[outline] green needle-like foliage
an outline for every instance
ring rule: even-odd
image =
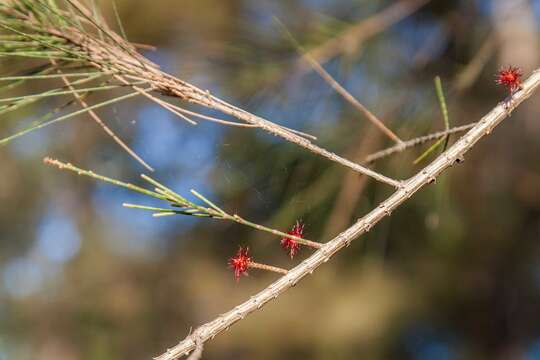
[[[68,114],[45,122],[41,121],[34,122],[33,125],[25,129],[5,138],[0,140],[0,146],[5,145],[11,141],[24,135],[28,133],[45,127],[49,125],[70,119],[80,114],[86,113],[92,110],[104,107],[118,102],[138,95],[140,94],[137,92],[133,92],[126,95],[121,96],[96,104]]]
[[[445,131],[450,130],[450,125],[448,111],[446,101],[443,90],[441,80],[438,75],[434,80],[436,92],[438,98],[441,111],[445,127]],[[440,139],[431,146],[423,153],[412,163],[415,165],[419,163],[429,156],[429,155],[443,144],[443,151],[446,150],[448,143],[450,135],[448,134]]]
[[[125,151],[148,170],[152,171],[152,167],[142,159],[118,136],[105,123],[93,110],[114,104],[119,101],[140,95],[155,89],[145,86],[136,86],[147,84],[147,80],[122,77],[134,72],[133,66],[146,69],[148,67],[132,45],[109,29],[94,3],[92,12],[77,0],[8,0],[0,5],[0,60],[14,58],[28,61],[28,68],[34,67],[36,62],[42,62],[35,70],[30,72],[0,75],[0,82],[7,83],[0,87],[3,91],[12,90],[30,81],[48,80],[52,88],[43,90],[39,93],[26,94],[0,98],[0,115],[15,111],[49,97],[69,97],[69,101],[59,109],[63,109],[74,102],[83,108],[52,119],[59,112],[57,108],[35,121],[28,127],[9,136],[0,137],[0,145],[4,145],[32,131],[66,120],[74,119],[78,115],[87,114]],[[127,87],[135,91],[126,95],[108,94],[108,100],[95,104],[88,104],[83,98],[96,92],[112,91],[122,87]],[[103,77],[98,84],[80,86]],[[64,84],[59,88],[54,85],[54,80],[61,80]],[[118,13],[117,20],[123,32]]]
[[[109,65],[109,61],[105,56],[97,64],[87,48],[69,38],[67,34],[104,44],[94,46],[102,51],[109,43],[121,48],[128,54],[127,58],[136,56],[129,43],[119,44],[116,38],[96,20],[102,18],[95,8],[91,17],[77,2],[69,1],[61,2],[57,0],[9,0],[0,5],[0,60],[7,58],[27,59],[30,67],[36,69],[22,74],[0,74],[1,91],[12,90],[30,81],[61,79],[65,81],[70,78],[75,80],[59,88],[55,87],[36,94],[27,94],[0,98],[0,115],[15,111],[48,97],[67,96],[71,99],[96,92],[111,91],[119,88],[145,84],[141,81],[110,84],[113,74],[118,74]],[[27,133],[61,121],[72,119],[76,116],[117,102],[141,94],[140,90],[127,95],[109,96],[109,100],[77,110],[52,120],[49,115],[58,113],[57,108],[43,118],[33,122],[30,127],[0,140],[1,146]],[[109,79],[93,86],[79,87],[83,85],[104,76]],[[43,63],[35,67],[35,62],[41,60]]]
[[[168,207],[160,207],[126,203],[123,204],[124,207],[148,211],[152,212],[154,217],[177,215],[185,215],[199,217],[206,217],[237,222],[238,223],[258,230],[267,232],[277,236],[291,238],[301,244],[314,248],[319,248],[321,244],[306,239],[263,226],[246,220],[235,214],[229,214],[195,190],[191,190],[191,193],[201,201],[203,205],[197,204],[187,199],[171,189],[154,179],[146,175],[140,177],[155,188],[152,190],[97,174],[92,171],[85,170],[68,163],[45,157],[44,162],[49,165],[55,166],[60,169],[74,172],[80,175],[85,176],[136,192],[159,200],[165,202]]]

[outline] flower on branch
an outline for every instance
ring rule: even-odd
[[[523,74],[522,70],[518,67],[511,66],[507,66],[500,69],[496,76],[496,83],[503,86],[507,87],[510,92],[510,95],[521,89],[521,77]]]
[[[298,251],[299,251],[300,245],[295,239],[287,237],[283,237],[281,240],[281,244],[284,249],[289,252],[290,257],[293,258]],[[304,225],[301,221],[297,221],[293,228],[287,234],[302,238],[303,237]]]
[[[266,271],[282,274],[287,274],[288,271],[285,269],[265,264],[254,262],[249,255],[249,248],[240,246],[235,256],[229,259],[229,267],[233,269],[235,278],[238,282],[242,274],[247,275],[248,268],[253,268]]]
[[[251,262],[251,258],[249,256],[249,247],[244,247],[246,248],[240,246],[235,256],[230,258],[228,262],[230,268],[232,268],[234,272],[234,275],[237,281],[239,280],[242,274],[247,274],[247,270]]]

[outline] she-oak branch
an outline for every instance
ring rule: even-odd
[[[4,30],[14,32],[29,42],[37,42],[43,48],[42,53],[22,52],[18,55],[29,57],[38,55],[48,60],[52,57],[67,62],[83,63],[98,69],[100,74],[116,75],[126,79],[144,82],[149,87],[139,90],[145,92],[153,91],[180,100],[196,103],[205,107],[215,109],[307,149],[314,153],[382,182],[393,186],[397,189],[390,197],[335,238],[320,246],[315,253],[268,287],[235,308],[198,328],[181,342],[156,359],[173,360],[197,348],[201,352],[205,342],[217,335],[296,284],[304,277],[326,262],[337,252],[366,232],[426,184],[433,182],[442,171],[454,164],[462,161],[463,155],[483,137],[487,135],[516,107],[535,92],[540,85],[540,70],[535,71],[523,85],[522,89],[513,93],[511,103],[501,103],[477,123],[451,147],[413,177],[405,181],[394,180],[363,166],[350,161],[319,147],[288,129],[232,105],[191,84],[162,72],[152,63],[136,53],[135,48],[103,24],[92,19],[91,13],[80,4],[79,0],[65,0],[81,15],[71,15],[40,1],[34,2],[14,0],[6,2],[11,5],[19,3],[24,7],[3,6],[0,11],[7,24],[0,23]],[[84,112],[113,102],[109,101],[89,107]],[[24,12],[28,5],[41,5],[40,9],[31,7],[33,12]],[[129,94],[115,99],[114,102],[134,95]],[[93,26],[97,29],[92,34],[86,30]],[[34,12],[47,15],[42,17],[35,17]],[[95,33],[107,35],[100,40]],[[73,24],[73,16],[82,24]],[[418,0],[418,5],[428,1]],[[32,129],[44,127],[44,123]],[[39,36],[33,35],[37,28]],[[68,117],[60,117],[56,122]],[[51,18],[54,24],[49,27]],[[408,145],[403,143],[399,149]],[[19,30],[13,29],[14,23]]]
[[[510,112],[535,92],[540,85],[540,69],[537,69],[523,84],[523,89],[514,94],[510,103],[500,103],[486,115],[469,131],[464,135],[452,146],[414,176],[404,182],[402,186],[378,206],[346,230],[325,244],[312,255],[279,279],[243,303],[198,328],[178,344],[154,359],[157,360],[173,360],[187,354],[198,346],[211,339],[251,313],[261,308],[267,303],[297,284],[300,280],[326,262],[337,252],[347,246],[361,235],[369,230],[382,219],[387,216],[401,204],[426,185],[433,182],[442,171],[455,164],[463,161],[463,157],[480,139],[489,134],[503,120],[509,116]]]

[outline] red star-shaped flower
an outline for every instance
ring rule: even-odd
[[[251,261],[251,259],[248,254],[250,249],[247,247],[244,248],[240,246],[235,256],[229,259],[228,263],[230,267],[234,270],[234,275],[237,281],[239,280],[242,274],[247,274],[247,270]]]
[[[297,241],[292,238],[284,237],[281,240],[281,244],[284,249],[289,252],[290,257],[293,258],[295,254],[299,251],[300,245]],[[303,233],[304,229],[304,225],[301,221],[297,221],[293,228],[287,234],[302,238]]]
[[[496,83],[504,86],[509,89],[511,96],[515,92],[521,89],[521,76],[524,74],[520,68],[511,66],[501,68],[497,74],[496,79]]]

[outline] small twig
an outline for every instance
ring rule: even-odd
[[[184,120],[192,125],[197,125],[197,123],[189,118],[180,113],[172,107],[172,105],[152,95],[147,92],[144,92],[141,88],[136,86],[132,86],[133,89],[138,92],[145,97],[156,103]],[[118,80],[125,84],[129,84],[127,80],[125,80],[122,76],[118,75],[114,75]]]
[[[101,181],[109,183],[118,186],[126,188],[133,191],[159,199],[166,199],[166,197],[160,194],[129,183],[127,183],[106,177],[102,176],[91,171],[85,170],[77,167],[69,163],[65,163],[58,160],[46,156],[43,160],[44,164],[56,167],[61,170],[68,170],[76,173],[79,175],[87,176],[95,179]]]
[[[228,122],[228,121],[215,118],[187,110],[175,105],[169,103],[165,101],[160,99],[157,97],[147,93],[146,97],[164,107],[179,116],[183,116],[182,113],[185,113],[203,119],[220,123],[225,125],[243,127],[256,127],[256,125],[247,124],[241,123]]]
[[[295,240],[298,243],[316,249],[321,248],[322,244],[258,224],[249,221],[235,214],[231,215],[202,195],[194,190],[190,192],[209,207],[202,206],[192,202],[155,180],[144,174],[140,176],[156,188],[153,191],[128,183],[97,174],[92,171],[82,169],[68,163],[64,163],[58,160],[46,157],[43,163],[55,166],[62,170],[67,170],[121,187],[167,202],[172,208],[165,208],[125,203],[124,202],[123,207],[150,211],[154,213],[153,216],[163,216],[180,215],[199,216],[231,221],[284,238]]]
[[[314,57],[307,52],[305,52],[303,48],[282,23],[278,21],[284,32],[297,49],[302,55],[302,57],[323,79],[326,82],[340,95],[356,109],[362,113],[369,121],[388,137],[395,142],[399,144],[403,141],[379,119],[362,104],[324,69],[317,61]]]
[[[71,32],[56,32],[52,30],[47,30],[54,35],[65,39],[77,46],[94,58],[93,65],[104,70],[110,70],[111,66],[118,73],[133,76],[146,81],[163,94],[192,102],[216,110],[262,129],[285,140],[296,144],[318,155],[347,167],[355,171],[371,177],[376,180],[397,188],[401,185],[400,181],[392,179],[337,155],[327,150],[315,145],[305,138],[279,125],[257,116],[230,104],[212,95],[208,91],[204,91],[191,84],[159,71],[149,60],[144,61],[149,64],[143,70],[138,64],[132,60],[133,54],[122,52],[108,44],[76,31]]]
[[[206,120],[224,125],[236,127],[252,128],[256,128],[259,126],[252,124],[248,124],[229,121],[191,111],[188,110],[160,99],[148,93],[144,93],[143,95],[153,101],[164,107],[170,111],[183,118],[186,119],[181,113],[183,113],[197,117]],[[284,127],[281,127],[287,130],[297,134],[301,136],[314,140],[318,139],[315,136],[296,130]],[[128,82],[124,78],[120,76],[115,77],[127,85]],[[191,120],[189,121],[196,125],[196,123]],[[134,87],[135,91],[137,89]]]
[[[362,104],[329,74],[326,70],[307,54],[303,56],[313,67],[318,74],[339,94],[355,108],[359,111],[374,125],[388,137],[396,143],[401,144],[403,141],[379,119]]]
[[[292,239],[301,244],[309,247],[317,249],[321,248],[322,244],[317,242],[316,242],[300,237],[285,233],[281,231],[269,228],[246,220],[235,214],[233,215],[226,214],[225,218],[247,226],[263,231],[271,233],[275,235]]]
[[[248,263],[248,267],[272,272],[282,274],[286,274],[289,272],[285,269],[265,264],[258,263],[256,262],[251,261]]]
[[[121,139],[113,132],[93,110],[89,110],[88,113],[91,118],[125,151],[137,161],[144,167],[153,173],[154,169],[149,165],[138,155]],[[64,76],[60,76],[62,80],[69,89],[73,91],[73,94],[75,98],[83,108],[87,109],[89,105],[87,103],[80,94],[74,91],[75,90],[68,78]],[[50,59],[53,66],[58,65],[54,59]],[[58,70],[60,75],[62,75],[61,70]]]
[[[185,101],[191,102],[223,113],[304,148],[319,156],[323,157],[381,182],[397,188],[401,187],[401,181],[390,178],[366,167],[353,162],[314,144],[309,140],[301,132],[293,131],[232,105],[193,85],[163,72],[153,63],[136,52],[134,47],[111,30],[105,23],[101,24],[92,18],[92,13],[88,10],[77,0],[65,0],[69,3],[68,10],[75,9],[81,16],[75,15],[75,19],[90,24],[112,41],[102,40],[92,32],[73,25],[73,16],[62,16],[63,24],[56,27],[46,23],[30,14],[20,14],[13,4],[8,10],[17,11],[15,17],[18,22],[18,27],[32,32],[38,28],[42,35],[47,35],[50,39],[65,44],[60,47],[48,41],[44,41],[45,51],[50,48],[56,51],[64,51],[66,55],[66,61],[86,63],[104,72],[112,72],[123,77],[135,77],[145,82],[153,91]],[[162,101],[160,105],[171,111],[173,107]],[[30,40],[35,41],[40,39],[30,34]],[[48,15],[50,10],[45,9],[43,14]],[[185,120],[194,121],[184,116],[180,116]],[[15,137],[27,133],[21,131]],[[6,141],[11,141],[14,137],[8,137]],[[28,35],[15,29],[19,34]],[[55,16],[59,16],[57,12],[53,12]],[[139,94],[141,89],[136,89]]]
[[[369,155],[365,157],[363,163],[368,164],[372,163],[383,158],[393,155],[393,154],[402,152],[413,147],[415,147],[437,139],[443,138],[448,135],[463,132],[470,129],[476,125],[476,123],[472,123],[460,126],[452,128],[446,131],[442,131],[436,132],[423,136],[419,137],[406,141],[402,144],[399,144],[376,152]]]

